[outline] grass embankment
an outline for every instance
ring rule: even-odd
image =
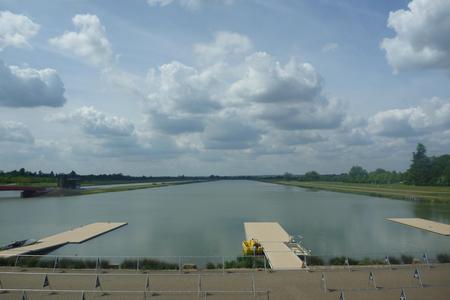
[[[62,190],[58,189],[53,190],[43,196],[67,196],[86,195],[104,193],[114,192],[129,191],[141,189],[155,188],[174,185],[186,184],[193,183],[201,181],[173,181],[171,182],[155,182],[144,184],[123,184],[116,186],[99,187],[86,189],[76,189],[74,190],[70,189],[66,189]]]
[[[337,192],[358,194],[396,199],[419,201],[436,202],[450,203],[450,187],[434,186],[414,186],[402,184],[369,184],[355,183],[333,182],[307,182],[291,180],[273,180],[272,183],[306,188],[332,191]]]

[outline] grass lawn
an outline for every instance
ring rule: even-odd
[[[450,187],[420,186],[414,186],[402,184],[368,184],[336,182],[307,182],[291,180],[276,180],[271,182],[273,183],[306,188],[329,190],[330,191],[359,194],[397,199],[437,202],[446,202],[450,203]]]

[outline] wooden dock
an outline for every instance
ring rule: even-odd
[[[272,269],[277,270],[298,270],[303,268],[303,261],[286,245],[290,240],[289,234],[276,222],[245,222],[244,227],[247,240],[254,239],[258,241],[264,249],[264,253]]]
[[[0,257],[8,257],[28,254],[30,253],[43,251],[59,247],[69,243],[82,243],[90,239],[127,225],[129,223],[123,222],[118,222],[114,223],[110,222],[99,222],[83,226],[38,240],[37,243],[31,245],[0,251]]]
[[[438,234],[450,236],[450,225],[433,221],[420,218],[389,218],[386,220],[388,220],[413,227],[429,231]]]

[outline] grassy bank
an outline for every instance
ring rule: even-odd
[[[436,202],[450,203],[450,187],[418,186],[414,186],[402,184],[363,184],[355,183],[333,182],[309,182],[290,180],[275,180],[270,182],[284,185],[301,187],[305,188],[325,190],[337,192],[358,194],[396,199],[419,201]]]
[[[129,191],[141,189],[145,189],[162,187],[176,185],[194,183],[201,181],[174,181],[172,182],[154,182],[146,184],[138,184],[140,185],[130,184],[129,185],[125,184],[116,186],[101,187],[101,186],[95,188],[83,189],[74,189],[76,190],[66,189],[63,190],[55,189],[44,195],[46,196],[69,196],[86,195],[104,193],[114,192]]]

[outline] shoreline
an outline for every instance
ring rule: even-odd
[[[378,185],[355,183],[331,182],[316,181],[318,182],[300,181],[273,180],[263,181],[263,182],[309,189],[316,190],[323,190],[344,193],[356,194],[369,196],[411,201],[433,203],[439,203],[450,204],[450,188],[446,187],[436,187],[424,186],[424,187],[400,185],[394,185],[382,184]]]
[[[90,188],[84,189],[83,187],[79,189],[54,189],[37,197],[66,197],[75,196],[96,194],[116,192],[129,191],[144,189],[157,188],[178,185],[204,182],[206,181],[194,181],[185,181],[163,182],[156,182],[137,184],[130,183],[126,184],[127,183],[122,184],[118,183],[117,186],[111,186],[103,187],[99,186],[94,188]]]

